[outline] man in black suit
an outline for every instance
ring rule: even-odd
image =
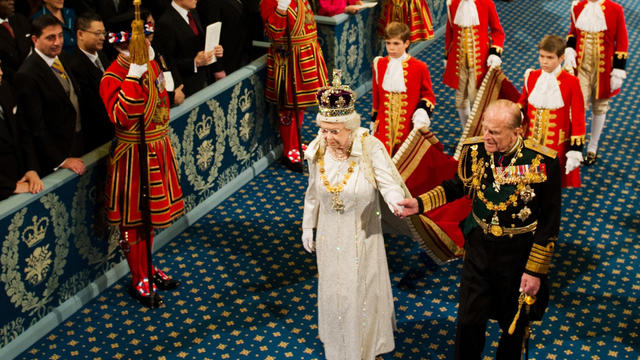
[[[154,45],[164,57],[174,77],[174,82],[176,86],[184,84],[183,93],[188,96],[206,87],[208,82],[208,73],[213,56],[222,57],[223,49],[219,44],[215,50],[205,53],[204,51],[205,31],[200,22],[197,12],[195,11],[197,0],[173,0],[156,24],[156,29],[154,37]],[[216,79],[224,77],[224,71],[217,62],[211,67]]]
[[[37,172],[37,166],[36,159],[33,149],[25,146],[27,143],[20,140],[30,135],[20,128],[21,123],[17,118],[17,108],[10,85],[2,81],[3,75],[2,67],[0,65],[0,163],[2,167],[0,174],[0,201],[13,194],[29,192],[33,193],[37,193],[43,190],[44,186]]]
[[[105,26],[97,13],[84,13],[78,17],[76,24],[77,47],[70,57],[70,71],[74,78],[79,89],[79,98],[83,138],[85,151],[90,151],[109,141],[113,138],[113,128],[99,93],[99,85],[104,71],[110,64],[102,52],[105,36]]]
[[[60,168],[66,168],[80,175],[85,172],[85,165],[80,157],[83,153],[80,111],[77,95],[78,91],[72,74],[65,69],[70,69],[70,65],[61,53],[64,42],[62,24],[53,15],[47,14],[33,20],[31,31],[34,50],[25,60],[15,76],[15,83],[17,91],[18,109],[32,136],[42,175],[46,175]]]
[[[29,53],[31,48],[31,41],[29,37],[29,23],[27,19],[20,14],[15,14],[14,0],[0,0],[0,60],[3,66],[5,81],[12,83],[14,75],[22,63]]]
[[[259,14],[251,14],[248,4],[243,0],[204,0],[197,3],[197,10],[204,26],[220,21],[222,25],[220,41],[221,46],[226,49],[224,59],[220,59],[220,65],[227,75],[245,65],[251,60],[250,56],[250,52],[252,48],[251,27],[251,20],[255,21],[259,26],[262,31],[262,24]],[[258,17],[252,17],[252,15],[257,15]]]

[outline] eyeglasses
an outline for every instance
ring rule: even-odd
[[[88,33],[94,34],[95,36],[102,37],[106,37],[107,33],[104,31],[94,31],[82,30]]]
[[[320,132],[324,135],[326,135],[330,134],[335,136],[336,135],[337,135],[344,130],[345,130],[345,128],[337,129],[332,129],[320,128]]]

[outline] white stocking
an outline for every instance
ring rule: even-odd
[[[591,137],[587,149],[588,152],[597,153],[598,145],[599,141],[604,125],[606,117],[606,113],[604,114],[592,115],[591,133]]]

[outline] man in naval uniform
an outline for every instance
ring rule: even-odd
[[[465,256],[461,278],[455,351],[455,359],[465,360],[481,358],[485,340],[486,323],[490,318],[498,321],[503,332],[496,354],[497,359],[520,359],[529,321],[540,320],[548,301],[547,273],[559,231],[561,208],[561,172],[556,152],[531,140],[523,140],[519,107],[509,100],[498,100],[488,106],[484,114],[483,136],[468,139],[462,148],[458,173],[451,179],[417,198],[406,199],[398,203],[406,208],[397,215],[406,216],[424,212],[465,196],[473,198],[472,211],[460,225],[465,238]],[[537,296],[535,304],[521,312],[512,335],[507,332],[518,310],[519,296]]]

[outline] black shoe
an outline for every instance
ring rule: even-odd
[[[164,303],[160,295],[156,293],[151,294],[147,296],[140,294],[133,286],[129,286],[129,291],[130,295],[137,301],[144,306],[150,308],[157,308],[163,305]]]
[[[153,275],[153,281],[156,285],[156,287],[160,290],[172,290],[177,288],[181,283],[179,280],[175,280],[167,277],[163,279],[158,273],[157,273]]]
[[[586,156],[582,163],[583,166],[590,166],[596,163],[597,159],[597,153],[589,152],[588,153],[587,151]]]
[[[301,162],[297,162],[295,163],[291,162],[288,158],[284,157],[283,157],[281,161],[282,164],[290,170],[294,172],[303,173],[303,166]]]

